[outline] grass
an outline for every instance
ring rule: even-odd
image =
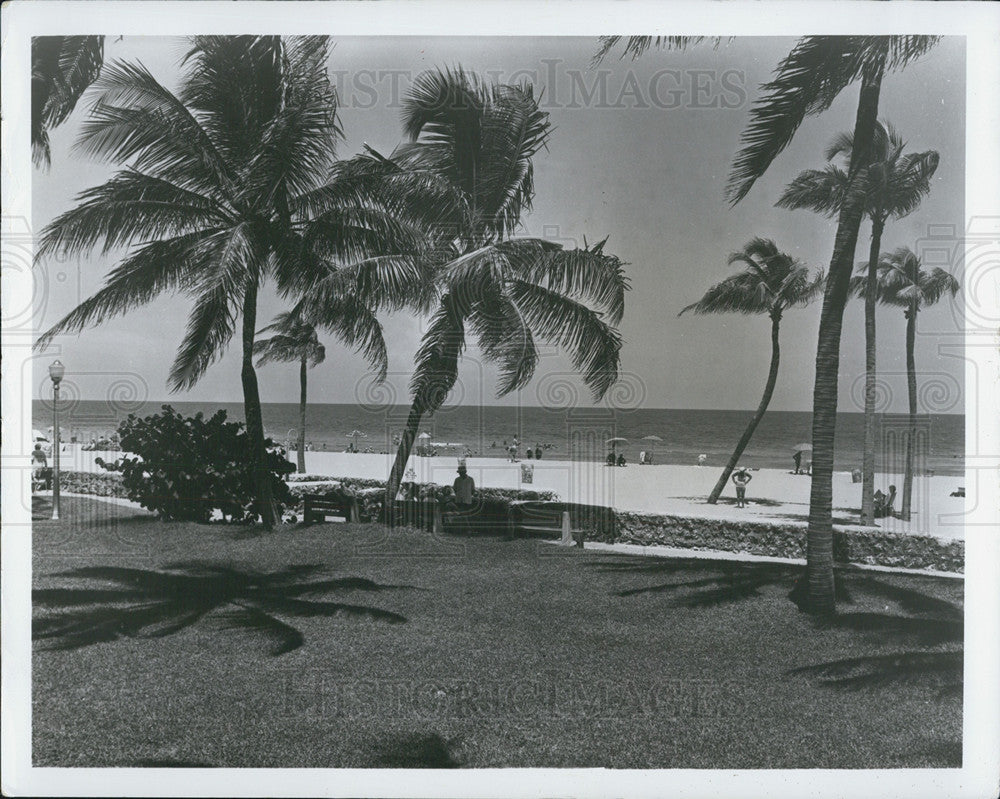
[[[388,531],[378,526],[330,524],[265,533],[249,528],[163,523],[96,500],[65,499],[61,524],[40,520],[34,526],[33,760],[36,766],[413,767],[598,766],[629,768],[821,768],[958,767],[961,763],[962,581],[855,571],[840,573],[840,616],[818,625],[788,598],[800,572],[792,566],[620,556],[496,538],[435,539],[413,531]]]

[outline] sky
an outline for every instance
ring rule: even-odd
[[[747,37],[679,52],[651,51],[636,61],[610,56],[595,70],[589,64],[598,44],[593,38],[335,37],[329,68],[341,94],[340,119],[346,135],[337,154],[348,158],[367,144],[386,154],[401,142],[400,101],[417,73],[455,64],[502,82],[532,81],[554,126],[547,148],[534,158],[536,196],[519,235],[543,236],[573,247],[608,237],[605,250],[623,259],[631,285],[623,323],[622,382],[604,402],[630,407],[745,409],[757,407],[770,360],[770,324],[767,317],[677,315],[713,284],[734,272],[726,257],[756,235],[768,238],[814,270],[828,267],[836,223],[813,213],[773,207],[785,185],[803,169],[822,167],[824,147],[836,133],[853,128],[858,88],[846,89],[828,111],[804,121],[795,138],[743,201],[731,208],[723,196],[726,178],[753,100],[795,39]],[[945,266],[964,224],[965,138],[965,40],[952,36],[903,72],[888,75],[883,84],[879,115],[900,130],[910,152],[936,148],[942,158],[929,195],[913,215],[886,225],[882,250],[907,246]],[[102,399],[118,389],[152,400],[168,399],[167,375],[191,308],[190,298],[169,295],[79,335],[59,336],[37,364],[59,356],[80,399]],[[327,361],[310,373],[310,399],[315,402],[407,401],[406,385],[425,320],[405,314],[383,317],[391,370],[386,386],[374,387],[363,359],[327,336]],[[66,123],[51,133],[52,166],[33,173],[32,228],[38,230],[73,205],[77,193],[110,177],[116,166],[83,159],[72,148],[87,110],[82,101]],[[565,356],[545,348],[533,382],[517,394],[495,400],[495,371],[472,346],[466,354],[451,402],[532,405],[591,402]],[[963,384],[961,298],[920,312],[916,361],[922,390],[944,385],[953,397]],[[771,405],[774,410],[810,410],[820,304],[786,311],[781,328],[781,369]],[[41,264],[36,329],[41,332],[95,291],[122,252]],[[904,320],[899,309],[878,309],[878,358],[889,412],[906,410]],[[158,37],[107,38],[105,60],[141,60],[167,88],[177,88],[185,41]],[[863,305],[854,299],[846,308],[841,350],[840,409],[861,411],[864,356]],[[239,345],[236,340],[191,391],[173,397],[178,401],[241,401]],[[297,366],[277,364],[258,369],[263,402],[297,402]],[[262,325],[286,307],[273,291],[263,291],[258,317]],[[42,367],[33,374],[33,397],[51,391]],[[867,258],[870,229],[863,225],[855,259]],[[960,412],[964,403],[957,399],[935,409]]]

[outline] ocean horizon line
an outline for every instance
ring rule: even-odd
[[[643,406],[615,408],[602,405],[581,405],[499,404],[468,403],[444,405],[436,412],[445,412],[465,408],[504,409],[528,409],[549,411],[578,410],[606,410],[630,413],[642,411],[753,413],[757,408],[676,407],[672,406]],[[106,397],[99,398],[75,397],[71,399],[61,398],[61,403],[104,403],[125,410],[133,406],[154,406],[158,409],[163,406],[196,405],[243,406],[243,400],[173,400],[169,399],[117,400]],[[363,408],[374,411],[391,408],[410,408],[409,403],[386,404],[355,402],[316,402],[309,400],[306,407],[338,407]],[[923,411],[917,415],[946,416],[965,416],[964,408],[959,411]],[[783,413],[812,415],[812,409],[803,410],[768,408],[766,414]],[[262,400],[261,405],[299,407],[299,401],[272,401]],[[907,410],[879,410],[876,416],[895,415],[907,415]],[[51,398],[33,396],[31,402],[51,406]],[[838,409],[838,415],[864,415],[863,410],[852,411]]]

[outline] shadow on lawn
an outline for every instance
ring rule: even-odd
[[[900,583],[918,583],[920,578],[897,575],[878,576],[857,570],[838,568],[836,583],[838,605],[859,608],[843,610],[831,617],[813,620],[815,628],[847,630],[869,638],[877,645],[893,644],[907,648],[901,651],[842,659],[800,667],[785,672],[819,678],[822,685],[851,689],[885,686],[893,682],[937,688],[939,696],[961,696],[963,672],[964,613],[961,605]],[[593,566],[606,573],[635,574],[668,579],[616,592],[623,598],[646,594],[667,594],[678,607],[702,608],[748,600],[761,595],[761,590],[768,587],[789,589],[788,596],[801,610],[804,597],[804,566],[753,562],[642,558],[641,562],[618,558],[598,560]]]
[[[337,592],[372,591],[412,588],[408,586],[380,585],[366,578],[352,577],[313,580],[325,568],[318,565],[299,565],[272,572],[261,572],[203,563],[184,563],[168,566],[162,571],[117,567],[85,567],[53,575],[74,579],[116,583],[119,587],[50,588],[33,590],[33,606],[55,611],[33,619],[33,640],[51,641],[49,649],[68,650],[127,637],[136,638],[160,638],[180,631],[210,616],[226,629],[244,629],[261,635],[272,643],[270,654],[277,656],[302,647],[305,636],[282,617],[329,617],[342,615],[395,623],[408,621],[400,614],[370,606],[318,600],[311,597]]]
[[[402,737],[382,745],[380,754],[377,761],[377,766],[389,768],[433,768],[438,769],[459,768],[462,764],[452,751],[452,745],[435,732],[430,734],[414,734]]]

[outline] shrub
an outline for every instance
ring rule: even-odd
[[[126,496],[166,520],[209,521],[217,510],[227,520],[246,523],[258,519],[253,476],[249,456],[249,437],[241,423],[226,422],[226,411],[220,410],[206,420],[201,412],[187,419],[165,404],[162,413],[141,419],[132,414],[119,425],[118,432],[123,450],[130,454],[109,464],[98,458],[97,463],[110,471],[120,473]],[[275,444],[269,440],[265,465],[279,510],[294,501],[282,477],[294,470],[294,466],[275,451]]]

